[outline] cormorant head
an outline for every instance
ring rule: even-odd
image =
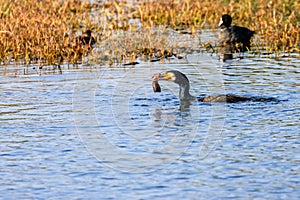
[[[185,100],[189,101],[191,100],[195,100],[196,98],[191,95],[190,96],[189,89],[190,91],[190,86],[188,78],[184,74],[179,71],[175,70],[171,70],[164,72],[153,76],[152,81],[157,83],[160,79],[161,80],[171,81],[179,85],[179,96],[180,100],[186,101]],[[156,85],[154,89],[156,92]]]
[[[171,81],[179,85],[185,85],[189,84],[189,81],[185,74],[181,73],[180,71],[174,70],[170,70],[159,74],[159,78],[160,80],[164,80]]]
[[[222,15],[222,16],[219,23],[219,27],[222,27],[220,28],[225,27],[230,27],[232,22],[232,19],[230,15],[226,14]]]

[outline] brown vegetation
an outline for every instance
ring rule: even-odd
[[[137,55],[143,55],[150,59],[153,57],[166,56],[173,54],[178,46],[169,44],[167,35],[170,28],[174,30],[185,30],[186,33],[195,34],[196,30],[208,28],[216,28],[221,14],[230,13],[233,18],[233,24],[248,27],[253,30],[257,31],[256,38],[254,45],[259,49],[264,49],[268,52],[299,52],[300,46],[299,34],[300,4],[296,1],[276,0],[278,1],[262,0],[257,1],[251,0],[242,1],[224,0],[219,1],[205,0],[169,0],[147,1],[112,1],[91,3],[85,0],[42,0],[38,1],[28,0],[14,0],[10,1],[0,0],[0,64],[42,62],[46,64],[58,64],[62,62],[75,63],[79,62],[92,49],[76,44],[76,38],[86,30],[92,30],[97,40],[96,46],[100,46],[101,50],[112,62],[119,61],[123,59],[134,60]],[[164,32],[163,34],[155,34],[155,29]],[[101,45],[103,43],[109,45]]]
[[[265,49],[269,52],[289,52],[294,51],[299,52],[300,40],[299,38],[300,22],[300,6],[299,2],[295,1],[275,0],[277,1],[265,0],[261,0],[257,1],[253,0],[226,0],[217,1],[207,0],[202,1],[198,0],[184,0],[180,1],[170,0],[161,0],[159,1],[143,3],[139,4],[139,15],[145,25],[153,24],[160,25],[164,24],[176,29],[180,29],[184,27],[189,27],[193,33],[195,29],[212,28],[216,28],[222,14],[229,13],[233,18],[233,24],[247,27],[257,32],[256,38],[258,38],[255,45]]]

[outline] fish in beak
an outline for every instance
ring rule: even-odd
[[[153,91],[156,92],[161,92],[161,89],[158,83],[159,80],[172,81],[174,82],[176,79],[176,77],[174,73],[171,72],[173,71],[166,71],[168,72],[164,72],[162,73],[156,74],[152,77],[152,81]]]
[[[159,84],[158,85],[158,81],[159,79],[161,74],[155,74],[152,78],[152,83],[153,91],[156,92],[161,92],[161,88]]]

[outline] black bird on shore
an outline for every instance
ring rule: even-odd
[[[220,43],[222,47],[228,47],[229,51],[237,51],[242,52],[246,51],[250,49],[250,40],[253,35],[254,35],[255,31],[251,31],[251,30],[245,27],[235,26],[231,26],[232,20],[231,16],[228,14],[223,14],[221,18],[219,25],[220,30],[219,33],[219,37]]]

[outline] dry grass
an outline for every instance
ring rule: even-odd
[[[206,0],[202,1],[198,0],[184,0],[180,1],[170,0],[159,0],[159,1],[143,3],[139,4],[139,14],[143,24],[148,26],[152,24],[161,25],[163,24],[176,29],[186,28],[186,27],[190,28],[192,33],[196,29],[211,28],[215,28],[219,21],[221,15],[228,12],[233,18],[233,24],[248,27],[258,33],[256,36],[258,38],[255,45],[263,48],[270,52],[289,52],[294,51],[299,52],[300,39],[299,41],[300,19],[300,3],[297,1],[291,1],[279,0],[275,1],[265,0],[253,1],[255,0],[218,1]]]
[[[88,20],[90,11],[89,4],[84,2],[74,0],[68,1],[59,1],[45,0],[41,1],[21,0],[8,1],[0,0],[1,9],[0,34],[0,58],[2,63],[17,62],[15,63],[22,62],[29,63],[39,60],[51,64],[62,61],[63,60],[74,61],[86,50],[75,47],[73,45],[75,34],[77,30],[86,29],[93,26],[92,20]]]
[[[0,0],[0,64],[22,63],[29,64],[33,62],[40,62],[51,65],[63,62],[74,63],[80,62],[83,57],[90,50],[74,44],[74,38],[87,29],[91,29],[99,42],[99,48],[92,54],[99,53],[95,58],[100,59],[99,55],[103,55],[102,59],[107,58],[113,62],[119,62],[123,60],[134,60],[138,55],[142,55],[146,58],[163,57],[176,52],[178,46],[176,42],[171,45],[169,41],[171,37],[168,34],[170,28],[174,30],[183,30],[191,34],[195,34],[197,30],[207,28],[216,28],[221,14],[230,13],[233,18],[233,24],[249,27],[251,29],[257,31],[256,39],[253,45],[257,47],[255,50],[264,49],[268,52],[299,52],[300,47],[299,33],[300,27],[300,14],[296,11],[300,10],[300,5],[298,1],[277,0],[278,1],[262,0],[231,1],[225,0],[220,1],[204,0],[169,0],[147,1],[114,1],[90,3],[86,0],[45,0],[41,1],[23,0],[14,0],[10,1]]]
[[[136,60],[138,58],[145,61],[158,61],[162,62],[172,56],[180,58],[182,57],[182,53],[179,48],[179,44],[173,39],[179,38],[164,29],[156,28],[154,29],[149,27],[141,31],[128,31],[121,33],[116,33],[111,36],[108,40],[102,42],[91,54],[88,60],[92,63],[108,63],[112,64],[129,63],[134,63]]]

